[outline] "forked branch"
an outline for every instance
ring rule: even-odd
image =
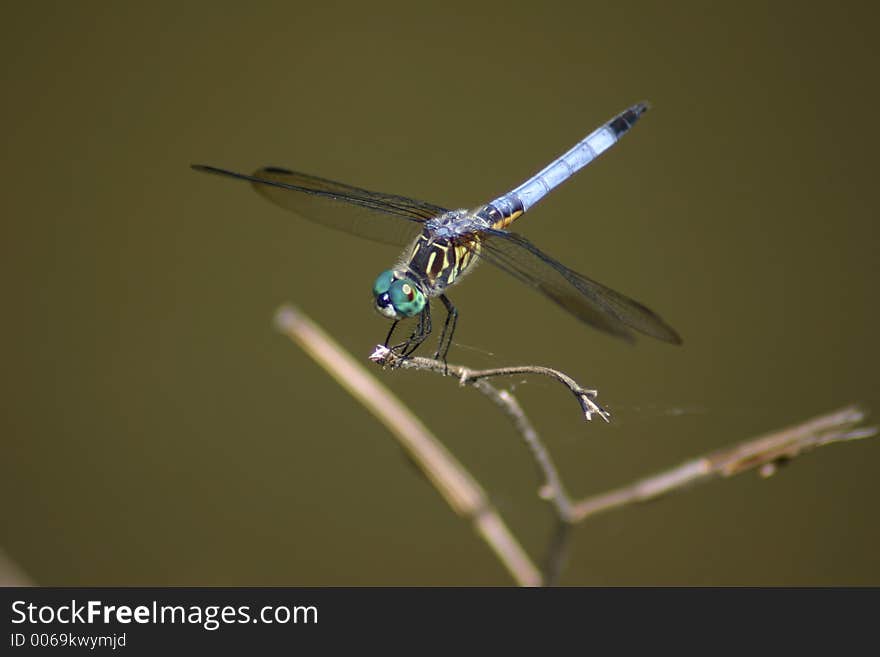
[[[853,405],[793,426],[710,453],[628,485],[575,502],[570,499],[546,447],[515,397],[508,391],[499,389],[489,383],[490,378],[532,374],[547,376],[563,384],[576,398],[587,421],[596,415],[610,422],[610,414],[596,403],[597,391],[581,387],[574,379],[556,369],[530,366],[477,370],[420,357],[402,359],[385,347],[377,347],[370,359],[383,366],[455,375],[449,379],[478,389],[501,409],[527,444],[542,475],[541,496],[552,504],[561,524],[543,576],[505,524],[480,485],[411,412],[380,383],[317,326],[295,309],[286,305],[277,312],[276,321],[279,330],[298,344],[389,429],[457,514],[468,518],[519,584],[533,586],[555,581],[564,560],[568,532],[564,528],[594,515],[631,504],[652,500],[699,483],[756,469],[764,477],[772,475],[780,465],[821,446],[876,436],[878,427],[861,426],[867,414]]]
[[[542,582],[542,575],[521,545],[507,527],[481,486],[442,444],[409,409],[314,323],[297,310],[289,306],[280,308],[276,315],[276,324],[279,330],[296,343],[323,368],[348,392],[388,428],[427,478],[436,488],[456,513],[469,520],[518,583],[525,586],[539,586]]]

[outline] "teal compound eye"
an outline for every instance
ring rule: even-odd
[[[396,279],[394,270],[385,270],[377,277],[373,285],[373,296],[377,298],[387,293],[392,284]]]
[[[417,315],[425,308],[426,298],[415,282],[392,270],[386,270],[379,275],[373,285],[373,294],[375,298],[375,307],[378,312],[389,319],[399,320]]]
[[[426,303],[426,299],[424,295],[414,282],[408,279],[400,279],[393,282],[388,292],[391,303],[399,315],[403,317],[412,317],[417,315],[422,312]]]

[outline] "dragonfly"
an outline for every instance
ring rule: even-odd
[[[476,209],[452,209],[404,196],[378,192],[279,167],[263,167],[251,175],[206,165],[191,165],[195,170],[250,182],[259,194],[278,206],[323,225],[381,243],[406,247],[395,266],[380,273],[371,287],[376,311],[393,322],[383,344],[401,357],[411,356],[432,332],[431,300],[438,299],[447,312],[434,357],[446,363],[459,314],[445,292],[484,260],[547,297],[582,322],[598,330],[632,342],[634,331],[672,344],[681,344],[681,336],[648,307],[571,269],[545,253],[509,227],[555,188],[616,144],[648,109],[648,103],[637,103],[610,119],[522,184]],[[391,345],[393,333],[402,320],[416,319],[410,335],[400,343]]]

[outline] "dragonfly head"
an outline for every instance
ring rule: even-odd
[[[417,283],[403,272],[392,270],[386,270],[379,275],[373,285],[373,293],[375,300],[375,308],[381,314],[390,319],[398,320],[415,316],[422,312],[427,302],[426,297]]]

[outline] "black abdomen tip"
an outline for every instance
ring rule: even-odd
[[[651,106],[646,102],[640,102],[626,110],[610,121],[608,125],[614,132],[616,137],[620,137],[633,127],[636,122]]]

